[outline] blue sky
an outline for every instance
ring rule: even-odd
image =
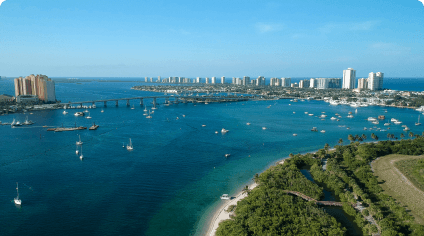
[[[416,0],[386,0],[326,1],[299,0],[279,1],[220,1],[173,1],[157,0],[153,1],[133,0],[120,1],[42,0],[6,0],[0,7],[0,76],[25,76],[31,74],[45,74],[51,77],[80,77],[85,76],[114,77],[175,76],[196,77],[227,76],[306,77],[342,77],[342,70],[351,67],[357,70],[357,77],[366,77],[369,72],[383,71],[386,77],[424,77],[424,5]]]

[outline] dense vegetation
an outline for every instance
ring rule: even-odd
[[[255,181],[259,183],[258,187],[253,190],[248,197],[238,203],[233,219],[222,222],[216,235],[345,235],[345,229],[332,217],[325,213],[317,206],[298,197],[287,195],[283,190],[297,191],[314,198],[318,199],[323,196],[321,188],[309,181],[300,173],[299,168],[305,165],[310,166],[310,171],[315,180],[329,188],[344,202],[343,209],[346,213],[354,217],[357,225],[362,228],[365,235],[380,232],[382,236],[424,235],[424,226],[414,223],[414,218],[392,197],[384,193],[371,169],[370,162],[380,157],[390,154],[419,155],[424,154],[424,138],[411,135],[409,136],[418,138],[398,141],[382,141],[378,143],[361,144],[357,141],[343,147],[342,139],[333,152],[328,153],[329,145],[315,154],[299,155],[290,155],[292,158],[286,160],[284,164],[272,167],[260,175],[255,176]],[[366,209],[362,211],[355,210],[351,205],[359,200]],[[323,170],[320,158],[327,158],[326,172]],[[376,222],[376,224],[370,224],[368,220]]]
[[[282,190],[287,190],[298,191],[315,198],[320,198],[323,194],[322,189],[315,184],[308,180],[303,175],[299,170],[296,164],[304,164],[303,160],[294,161],[289,165],[280,165],[272,167],[260,175],[255,177],[255,181],[259,183],[259,186],[250,192],[248,197],[239,202],[235,211],[235,216],[233,220],[228,220],[221,223],[216,233],[219,236],[224,236],[232,235],[237,236],[260,235],[344,235],[345,231],[337,221],[312,202],[308,202],[298,197],[289,195]]]
[[[396,167],[411,181],[414,185],[422,191],[424,191],[424,158],[422,159],[417,159],[407,160],[395,162]]]

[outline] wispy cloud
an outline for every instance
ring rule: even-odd
[[[336,30],[339,31],[367,31],[371,30],[381,22],[379,21],[366,21],[362,22],[355,22],[329,23],[317,29],[323,33],[329,33]]]
[[[411,48],[402,46],[392,43],[381,42],[377,42],[369,45],[369,48],[377,53],[379,53],[386,56],[393,55],[399,55],[403,54],[408,53],[411,51]]]
[[[282,24],[276,24],[264,23],[258,22],[260,23],[256,23],[255,26],[256,30],[261,33],[266,33],[275,31],[279,31],[283,29],[284,27],[284,25]]]

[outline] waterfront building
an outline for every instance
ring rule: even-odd
[[[251,85],[256,85],[257,82],[256,79],[252,79],[251,81]]]
[[[299,84],[297,83],[291,83],[291,87],[294,88],[298,88],[299,86]]]
[[[150,78],[150,82],[153,82],[153,78],[151,76]]]
[[[281,86],[284,87],[291,87],[291,78],[281,78]]]
[[[358,84],[357,88],[360,89],[367,89],[368,87],[368,80],[365,78],[361,78],[359,79],[358,80]]]
[[[236,84],[236,78],[234,77],[232,77],[232,84]]]
[[[329,89],[333,88],[335,89],[339,89],[341,88],[342,80],[339,78],[316,78],[317,88],[318,89]]]
[[[244,83],[243,81],[244,85],[248,85],[251,84],[251,80],[249,76],[244,76],[243,79]]]
[[[209,84],[210,82],[208,77],[206,77],[205,80],[205,84]]]
[[[11,96],[12,95],[3,94],[1,95],[0,96],[0,102],[11,102],[15,100],[15,97]]]
[[[371,72],[370,74],[369,72],[368,83],[368,88],[371,90],[382,90],[383,88],[383,83],[384,73],[380,72],[375,73]]]
[[[256,86],[265,86],[266,82],[265,78],[263,77],[265,76],[259,76],[256,80]]]
[[[242,80],[238,77],[236,78],[235,79],[236,85],[242,85]]]
[[[270,84],[268,85],[273,86],[277,86],[276,83],[277,85],[277,80],[279,79],[275,78],[270,78]]]
[[[311,78],[310,81],[310,88],[317,88],[317,84],[315,79],[313,78]]]
[[[34,103],[32,104],[38,103],[39,99],[36,95],[19,95],[18,97],[17,95],[16,102],[19,103]]]
[[[201,83],[201,78],[199,77],[196,78],[196,83]]]
[[[158,76],[157,82],[161,82],[161,76]]]
[[[145,82],[148,82],[148,77],[145,77]]]
[[[355,70],[351,68],[346,69],[348,70],[343,70],[343,83],[342,88],[345,89],[353,89],[355,88],[356,74],[356,70]]]
[[[14,82],[15,90],[15,96],[17,97],[21,95],[32,95],[37,96],[38,99],[44,102],[56,102],[55,89],[55,83],[51,79],[44,75],[31,75],[24,78],[20,77],[19,78],[15,78]]]
[[[225,76],[222,76],[221,79],[221,84],[225,84]]]
[[[310,80],[300,80],[299,84],[299,88],[309,88],[310,86]]]
[[[211,83],[214,84],[216,84],[216,77],[212,77],[211,79]]]

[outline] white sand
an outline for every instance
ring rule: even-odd
[[[224,220],[230,219],[230,213],[225,211],[230,205],[237,205],[237,202],[241,200],[246,197],[248,197],[246,193],[240,192],[234,199],[230,200],[222,200],[227,202],[222,206],[219,211],[216,212],[210,224],[210,227],[206,235],[213,236],[215,236],[216,231],[218,228],[220,222]],[[257,185],[258,184],[254,183],[250,185],[249,184],[249,189],[254,189]]]

